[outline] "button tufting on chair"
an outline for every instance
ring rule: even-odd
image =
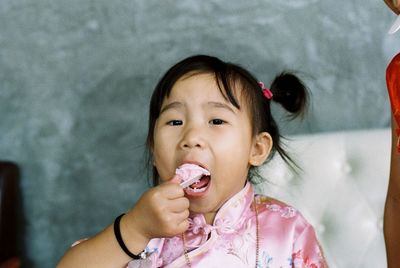
[[[390,146],[390,129],[354,131],[321,134],[305,135],[291,137],[287,145],[289,151],[296,162],[302,169],[299,175],[294,174],[286,166],[280,158],[276,157],[261,169],[261,173],[268,181],[258,185],[258,191],[282,200],[299,209],[315,228],[324,250],[330,267],[351,268],[386,267],[386,259],[383,235],[383,213],[389,174]]]

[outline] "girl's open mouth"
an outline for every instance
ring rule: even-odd
[[[176,174],[180,176],[182,180],[180,184],[188,196],[196,196],[196,197],[204,195],[209,187],[211,178],[210,172],[206,169],[196,164],[186,163],[176,168]]]
[[[186,193],[187,194],[193,196],[199,196],[203,194],[207,189],[210,183],[211,177],[210,175],[205,175],[201,177],[201,179],[196,182],[195,182],[188,187],[184,189]]]

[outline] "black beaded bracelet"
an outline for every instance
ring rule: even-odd
[[[117,241],[122,250],[130,257],[134,259],[143,259],[145,255],[144,251],[143,251],[137,255],[136,255],[129,251],[129,249],[128,249],[123,241],[120,230],[120,221],[123,215],[124,217],[125,213],[123,213],[115,219],[114,224],[114,233]]]

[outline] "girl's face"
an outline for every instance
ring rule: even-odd
[[[239,96],[240,110],[235,107],[222,95],[213,75],[209,74],[186,75],[178,80],[173,87],[169,96],[163,102],[160,115],[155,124],[153,154],[155,166],[162,181],[169,181],[173,176],[177,167],[185,163],[193,163],[202,166],[211,173],[211,178],[206,191],[198,196],[187,196],[190,201],[190,211],[197,213],[203,213],[207,221],[211,223],[218,209],[232,196],[238,192],[244,187],[250,165],[260,165],[268,155],[271,145],[270,135],[264,132],[261,139],[264,143],[264,147],[260,146],[260,134],[254,137],[251,132],[251,126],[250,117],[244,101]],[[265,157],[260,160],[260,153],[264,153]]]

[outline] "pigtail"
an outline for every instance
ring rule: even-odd
[[[289,72],[282,72],[275,77],[270,87],[270,90],[273,95],[272,100],[275,102],[280,104],[284,109],[290,113],[289,119],[294,119],[298,117],[303,118],[308,106],[309,95],[308,90],[304,83],[295,75]],[[296,175],[302,170],[286,151],[280,133],[278,126],[272,116],[268,120],[268,126],[266,129],[271,135],[274,141],[273,152],[277,152]],[[269,155],[272,159],[273,154]]]
[[[273,94],[273,100],[278,103],[289,112],[291,113],[291,119],[293,119],[300,116],[302,118],[308,106],[308,100],[309,98],[307,89],[303,82],[295,75],[291,73],[287,72],[282,72],[275,77],[271,85],[270,89]]]

